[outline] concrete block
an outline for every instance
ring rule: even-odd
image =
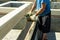
[[[32,2],[22,2],[20,3],[25,3],[25,4],[12,11],[7,14],[4,16],[0,18],[0,40],[13,28],[24,16],[26,12],[27,13],[30,9],[32,4],[30,3]],[[13,1],[12,2],[13,4]]]

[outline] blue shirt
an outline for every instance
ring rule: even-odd
[[[43,2],[44,3],[46,4],[46,7],[44,11],[42,11],[44,12],[40,14],[40,16],[44,16],[50,12],[50,0],[36,0],[36,10],[39,10],[41,7]]]

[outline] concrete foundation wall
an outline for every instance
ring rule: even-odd
[[[60,0],[57,0],[57,2],[60,2]]]
[[[35,0],[16,0],[19,1],[29,1],[33,2]],[[5,1],[3,2],[10,1],[15,1],[13,0],[0,0],[1,1]],[[56,2],[60,2],[60,0],[53,0]]]
[[[26,4],[25,4],[20,7],[19,7],[13,11],[9,13],[0,19],[0,23],[1,21],[0,26],[0,40],[13,28],[24,16],[26,12],[27,13],[31,8],[32,3],[30,2],[28,2],[28,5],[25,1]],[[3,29],[3,30],[2,31],[2,29]]]
[[[0,1],[4,2],[11,1],[29,1],[33,2],[35,0],[0,0]]]
[[[10,12],[14,10],[14,8],[2,7],[0,7],[0,15],[9,13]]]
[[[60,0],[51,0],[51,2],[60,2]]]
[[[55,31],[59,32],[60,30],[60,9],[51,9],[51,31],[54,31],[57,32]]]
[[[51,8],[54,9],[60,9],[60,2],[51,2]]]
[[[16,8],[12,8],[4,7],[0,7],[0,18],[7,14],[15,9]]]
[[[5,1],[3,2],[9,1],[11,0],[0,0],[1,1]]]
[[[19,1],[29,1],[34,2],[36,0],[16,0]]]

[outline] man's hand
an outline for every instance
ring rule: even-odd
[[[36,13],[36,16],[38,16],[38,13]]]
[[[37,17],[35,13],[34,15],[30,16],[31,20],[37,21],[38,19],[38,15]]]

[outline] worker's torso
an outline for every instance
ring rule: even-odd
[[[46,7],[44,11],[42,11],[44,12],[40,14],[40,16],[44,16],[50,12],[50,0],[36,0],[36,8],[37,12],[41,7],[43,2],[44,3],[46,4]]]

